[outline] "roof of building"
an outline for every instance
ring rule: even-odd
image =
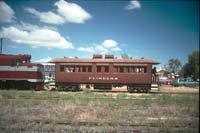
[[[160,64],[159,62],[151,59],[120,59],[122,58],[116,59],[117,58],[111,59],[107,59],[103,58],[97,59],[81,58],[55,58],[51,60],[50,59],[49,63],[131,63],[146,64]]]

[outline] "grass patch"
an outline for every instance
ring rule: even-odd
[[[25,131],[44,132],[52,131],[53,132],[69,132],[78,131],[93,132],[194,132],[198,130],[199,112],[199,93],[195,94],[137,94],[130,95],[125,93],[114,94],[96,93],[92,92],[89,90],[85,90],[82,92],[68,92],[32,91],[2,90],[0,90],[0,132],[8,132],[14,130],[21,132]]]

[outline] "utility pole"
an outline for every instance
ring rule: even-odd
[[[1,43],[0,50],[0,54],[2,54],[2,48],[3,42],[3,38],[0,38]]]

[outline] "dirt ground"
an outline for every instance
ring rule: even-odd
[[[193,87],[174,87],[170,85],[161,85],[160,90],[162,92],[181,92],[179,93],[184,92],[182,93],[186,92],[184,93],[191,92],[195,92],[193,93],[197,92],[198,94],[199,90],[199,87],[191,88]]]
[[[175,92],[180,93],[187,93],[187,92],[189,93],[192,92],[190,93],[195,92],[193,93],[197,92],[198,94],[199,90],[199,87],[191,88],[193,87],[174,87],[170,85],[161,85],[158,91],[157,89],[156,92],[173,92],[177,93]],[[112,88],[112,91],[119,91],[120,93],[120,91],[124,92],[128,90],[127,89],[125,85],[124,87],[118,87]],[[154,90],[151,91],[154,92]]]

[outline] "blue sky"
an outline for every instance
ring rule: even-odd
[[[77,56],[90,58],[94,54],[113,54],[119,58],[121,54],[125,53],[134,58],[151,58],[160,61],[162,66],[166,64],[169,59],[176,58],[180,60],[183,64],[187,62],[189,53],[190,54],[195,50],[199,50],[199,1],[132,1],[108,1],[88,0],[90,1],[76,0],[54,0],[8,0],[4,2],[0,1],[0,36],[3,37],[3,54],[32,54],[32,61],[43,61],[52,58],[73,57]]]

